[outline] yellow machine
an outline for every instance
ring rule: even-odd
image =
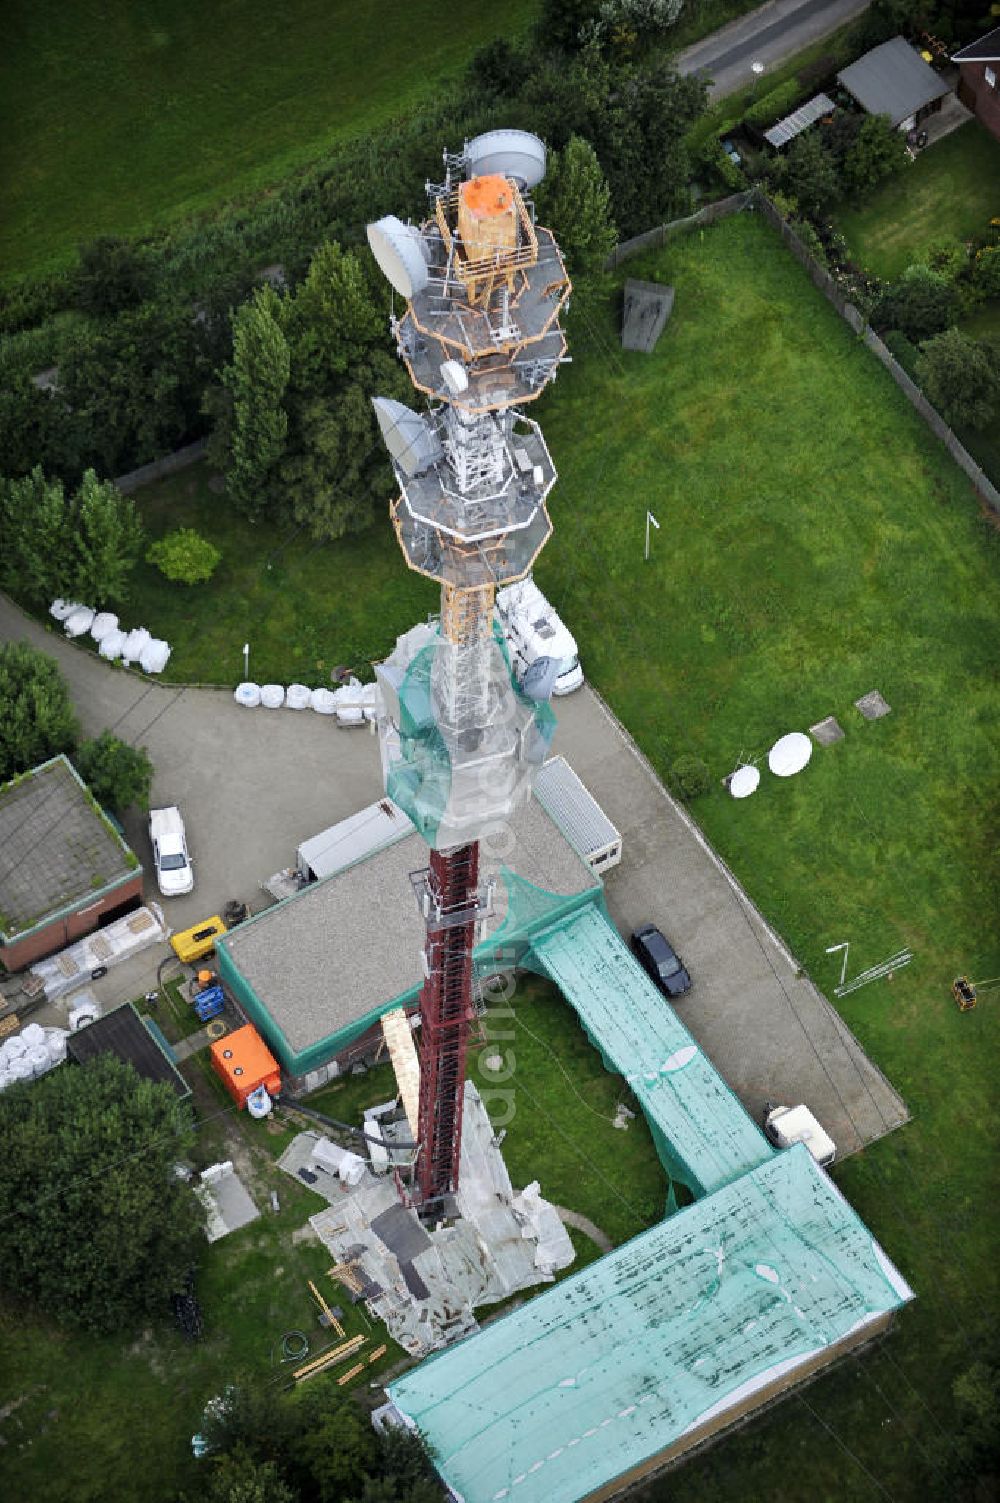
[[[174,935],[170,941],[172,947],[178,958],[185,963],[192,963],[207,956],[213,952],[216,939],[227,931],[227,927],[220,916],[216,915],[200,922],[187,930]]]

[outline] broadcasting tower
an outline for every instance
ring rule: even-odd
[[[539,427],[518,409],[538,398],[567,351],[558,319],[571,289],[555,237],[536,223],[528,194],[545,175],[545,145],[528,132],[503,130],[476,137],[458,155],[444,154],[444,183],[427,185],[431,215],[417,227],[388,216],[367,227],[376,262],[407,306],[390,324],[413,385],[427,400],[421,413],[389,398],[375,398],[375,410],[400,491],[390,513],[408,567],[441,583],[440,625],[418,627],[403,636],[377,672],[381,689],[380,741],[387,792],[407,813],[430,847],[430,866],[412,878],[426,925],[421,1013],[418,1182],[422,1210],[432,1214],[458,1186],[466,1054],[472,1015],[473,952],[478,926],[489,910],[490,893],[479,881],[479,838],[505,826],[530,795],[532,775],[544,759],[555,723],[547,703],[558,666],[543,660],[518,684],[493,619],[496,589],[525,576],[553,530],[544,502],[557,476]]]

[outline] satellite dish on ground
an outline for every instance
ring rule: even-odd
[[[496,174],[514,178],[520,185],[528,189],[535,187],[546,174],[546,148],[540,138],[527,131],[509,129],[486,132],[465,143],[464,153],[471,175],[475,177]]]
[[[809,737],[802,732],[794,732],[781,737],[772,747],[768,755],[768,765],[773,774],[780,777],[790,777],[802,770],[808,763],[812,755],[813,745]]]
[[[394,399],[375,397],[372,401],[384,442],[390,454],[407,476],[412,477],[423,473],[433,465],[442,453],[441,445],[436,435],[421,415]]]
[[[367,237],[373,254],[379,267],[395,290],[409,301],[427,285],[428,270],[422,247],[422,240],[418,230],[405,224],[394,216],[389,215],[367,226]]]
[[[733,798],[740,799],[748,797],[757,790],[760,780],[760,772],[757,767],[750,765],[741,765],[732,775],[729,780],[729,792]]]

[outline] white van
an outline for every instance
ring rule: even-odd
[[[766,1103],[764,1115],[764,1131],[769,1140],[778,1148],[787,1148],[798,1142],[804,1143],[817,1163],[826,1168],[834,1162],[836,1153],[835,1144],[809,1109],[801,1104],[794,1107],[778,1106]]]
[[[560,664],[553,691],[553,695],[565,695],[581,687],[585,681],[575,639],[531,577],[498,590],[496,601],[497,612],[504,631],[513,668],[519,680],[538,658],[553,657]]]

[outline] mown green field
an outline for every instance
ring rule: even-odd
[[[853,258],[876,275],[889,279],[897,277],[910,265],[922,261],[933,247],[958,244],[985,230],[991,218],[1000,214],[1000,144],[974,119],[918,155],[912,165],[864,198],[859,206],[845,201],[836,207],[833,218],[846,239]]]
[[[78,243],[102,234],[137,234],[274,183],[343,136],[368,130],[430,94],[442,79],[458,72],[474,51],[500,33],[519,34],[534,18],[537,0],[497,0],[488,7],[465,6],[446,15],[430,0],[359,0],[298,0],[278,7],[259,0],[225,0],[208,6],[187,0],[78,0],[70,6],[51,0],[11,0],[4,10],[4,43],[0,53],[0,172],[5,210],[0,219],[0,280],[72,261]]]

